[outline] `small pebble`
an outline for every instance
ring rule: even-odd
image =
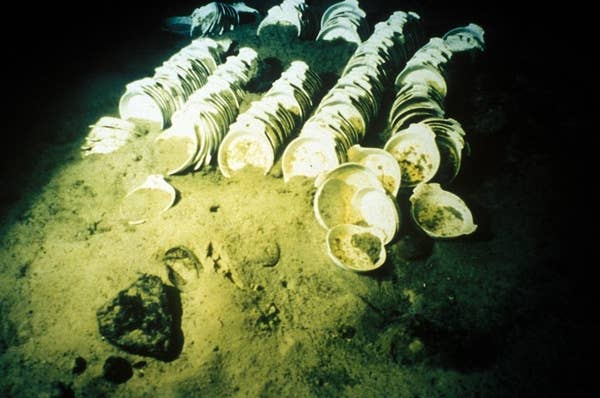
[[[79,356],[75,358],[74,365],[72,369],[72,373],[77,375],[81,374],[86,370],[87,366],[87,361],[82,357]]]
[[[111,356],[105,362],[103,368],[103,375],[105,379],[111,382],[118,384],[123,383],[130,379],[133,375],[133,371],[130,363],[126,359],[121,357]]]
[[[133,368],[138,369],[144,368],[147,364],[148,363],[144,360],[139,360],[141,361],[138,361],[133,364]]]

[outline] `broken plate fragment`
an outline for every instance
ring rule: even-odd
[[[132,225],[144,223],[151,218],[161,214],[174,205],[176,198],[176,192],[173,186],[166,182],[163,176],[155,174],[156,175],[149,175],[143,183],[129,192],[124,199],[121,205],[121,216],[128,221]]]
[[[125,145],[133,136],[140,135],[143,131],[130,121],[108,116],[103,116],[95,124],[90,126],[91,130],[86,137],[84,143],[81,147],[82,155],[87,156],[93,154],[104,154],[111,153]]]

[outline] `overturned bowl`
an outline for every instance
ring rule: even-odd
[[[463,200],[453,193],[444,190],[436,183],[418,185],[409,199],[411,203],[411,216],[419,227],[429,236],[435,238],[452,238],[473,233],[478,226],[474,224],[472,213]]]
[[[328,230],[326,237],[327,253],[334,263],[341,268],[358,272],[367,272],[378,268],[382,266],[386,259],[386,253],[384,245],[384,237],[379,229],[349,224],[340,224]]]

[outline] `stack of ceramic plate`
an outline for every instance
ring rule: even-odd
[[[192,21],[190,28],[190,36],[215,34],[219,35],[226,31],[231,30],[240,23],[240,18],[239,14],[243,12],[259,15],[258,11],[247,6],[241,2],[232,4],[228,4],[220,2],[212,2],[202,7],[195,9],[190,17]]]
[[[320,87],[320,81],[317,75],[310,71],[308,65],[301,61],[293,61],[289,67],[260,100],[253,102],[250,106],[231,126],[219,149],[218,160],[221,173],[227,177],[248,166],[261,169],[265,175],[272,167],[277,153],[289,137],[304,120],[312,108],[312,99],[317,93]]]
[[[372,60],[366,63],[373,64],[375,60],[378,65],[385,65],[385,69],[390,68],[389,64],[391,64],[391,72],[396,73],[400,66],[404,64],[409,56],[420,46],[423,40],[423,34],[419,16],[413,12],[407,12],[396,11],[385,21],[376,24],[373,33],[366,42],[359,46],[348,63],[345,70],[352,68],[356,64],[361,64],[368,60]]]
[[[141,135],[142,131],[134,123],[121,119],[108,116],[103,116],[95,124],[90,126],[91,130],[86,137],[84,143],[81,147],[82,155],[87,156],[93,154],[103,154],[110,153],[115,151],[124,145],[134,136]]]
[[[430,85],[425,82],[414,82],[409,85],[405,85],[397,92],[388,117],[388,130],[393,134],[406,128],[413,123],[417,123],[425,119],[432,117],[443,117],[445,113],[444,108],[444,97]]]
[[[173,125],[158,136],[155,141],[155,155],[160,171],[169,174],[182,172],[193,166],[196,170],[205,165],[209,164],[229,126],[236,118],[243,95],[242,89],[257,71],[257,53],[249,48],[242,48],[237,56],[231,56],[227,58],[226,62],[218,66],[205,85],[191,95],[181,110],[177,111],[173,117]]]
[[[180,16],[168,18],[165,22],[166,28],[175,32],[189,34],[190,37],[197,36],[220,35],[227,31],[233,30],[240,22],[240,13],[260,14],[257,10],[247,6],[242,2],[232,4],[228,4],[220,2],[211,2],[199,8],[195,9],[190,16]]]
[[[418,43],[418,16],[413,13],[396,12],[385,22],[376,25],[373,33],[365,42],[361,43],[349,61],[340,78],[334,86],[321,101],[314,114],[304,125],[299,136],[289,144],[283,155],[282,167],[285,182],[294,176],[300,175],[308,177],[314,177],[335,167],[346,160],[348,150],[363,139],[369,125],[378,114],[380,102],[385,84],[394,71],[394,65],[412,53],[413,42]],[[397,46],[404,47],[400,51]]]
[[[443,117],[444,100],[447,93],[446,77],[448,65],[455,53],[477,50],[483,50],[483,31],[478,25],[470,24],[466,26],[453,29],[445,34],[444,39],[433,38],[425,45],[418,50],[406,64],[405,68],[396,76],[395,86],[398,91],[388,119],[391,134],[407,127],[412,123],[431,117]]]
[[[265,28],[269,26],[285,25],[294,27],[297,33],[297,37],[308,39],[314,37],[315,29],[315,24],[313,19],[304,0],[283,0],[281,4],[273,6],[268,11],[267,15],[260,23],[257,29],[257,35],[261,35]]]
[[[321,27],[316,40],[325,40],[330,41],[338,39],[359,44],[369,35],[369,28],[366,19],[366,13],[361,9],[357,0],[345,0],[334,4],[325,10],[321,19]]]
[[[426,182],[434,178],[439,181],[448,182],[455,178],[460,169],[465,132],[457,120],[445,118],[444,102],[447,93],[446,72],[454,53],[483,49],[483,30],[476,25],[471,24],[465,27],[453,29],[443,39],[434,38],[416,52],[396,78],[395,83],[397,92],[388,117],[388,132],[390,136],[384,148],[392,153],[399,163],[402,171],[403,187],[414,187],[418,184]]]
[[[444,40],[439,38],[432,38],[413,55],[407,62],[403,70],[396,76],[395,85],[398,90],[402,86],[416,82],[426,83],[438,91],[440,95],[445,96],[446,92],[446,86],[445,79],[447,66],[452,57],[453,53]]]
[[[229,48],[230,42],[219,42],[206,38],[202,38],[194,41],[172,57],[155,70],[155,75],[132,82],[126,86],[126,91],[120,99],[119,110],[121,118],[149,125],[148,128],[162,130],[170,121],[172,116],[185,102],[194,91],[200,88],[222,60],[224,53]]]
[[[429,117],[442,117],[444,113],[444,101],[447,93],[446,76],[447,65],[452,57],[452,52],[443,40],[438,38],[432,38],[427,44],[420,48],[406,64],[403,70],[396,76],[395,83],[397,93],[388,118],[389,126],[392,133],[407,127],[412,123],[418,122]]]
[[[434,117],[423,120],[423,124],[427,125],[434,133],[437,147],[440,153],[440,164],[435,176],[435,180],[447,183],[452,181],[458,174],[460,170],[462,159],[462,152],[465,145],[464,137],[465,133],[460,123],[454,119],[448,118],[436,118]]]
[[[479,50],[483,51],[485,46],[484,37],[484,30],[477,24],[470,23],[469,25],[462,27],[455,28],[447,32],[443,37],[444,40],[448,46],[454,53],[466,51]]]

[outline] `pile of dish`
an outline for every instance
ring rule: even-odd
[[[312,116],[304,125],[299,136],[288,145],[284,153],[282,163],[283,175],[286,182],[294,176],[303,176],[313,178],[336,167],[347,159],[347,151],[364,138],[368,126],[378,113],[384,87],[395,67],[403,62],[408,54],[412,54],[416,44],[420,42],[419,18],[415,13],[394,12],[387,21],[377,24],[373,33],[365,42],[361,43],[349,61],[340,78],[331,90],[323,98]]]
[[[257,29],[257,35],[260,37],[267,27],[282,25],[294,27],[297,33],[297,37],[305,39],[310,39],[314,37],[315,29],[315,22],[304,0],[283,0],[281,4],[273,6],[269,9],[265,18],[260,23]]]
[[[392,132],[383,149],[389,151],[396,158],[402,171],[403,186],[409,188],[434,179],[446,183],[452,181],[460,170],[465,133],[458,121],[445,117],[444,103],[447,92],[446,78],[447,68],[454,53],[470,50],[482,50],[483,33],[472,24],[466,27],[454,29],[444,36],[448,39],[434,38],[416,52],[396,78],[395,83],[397,90],[388,118],[388,132]],[[459,45],[460,42],[474,43],[468,50],[466,45]],[[447,40],[453,45],[452,49],[448,44]]]
[[[293,61],[289,67],[264,95],[260,100],[252,102],[249,108],[243,113],[239,115],[236,121],[232,124],[219,149],[218,160],[220,170],[224,176],[229,177],[236,172],[249,166],[260,169],[265,175],[274,164],[275,156],[290,136],[305,119],[312,109],[313,99],[320,88],[320,80],[316,74],[310,70],[307,64],[302,61]]]
[[[237,56],[229,56],[224,64],[219,65],[203,87],[192,94],[182,108],[173,115],[173,125],[158,135],[155,141],[155,156],[157,165],[160,172],[167,174],[181,173],[191,167],[197,170],[203,166],[209,164],[230,125],[236,118],[243,95],[242,89],[255,74],[257,69],[257,53],[249,48],[241,48]]]
[[[183,105],[190,95],[205,84],[209,76],[222,61],[225,53],[231,45],[230,41],[217,41],[207,38],[201,38],[193,41],[157,68],[153,77],[144,78],[128,84],[119,102],[119,112],[121,118],[145,125],[149,130],[161,130],[168,125],[173,114]]]
[[[363,147],[359,145],[353,145],[348,152],[348,162],[360,164],[370,170],[379,180],[387,193],[395,197],[397,196],[401,183],[401,171],[398,163],[394,157],[388,152],[380,148],[368,147]],[[314,181],[317,188],[322,180],[322,175]]]
[[[369,34],[369,27],[366,18],[366,13],[360,8],[358,0],[344,0],[330,6],[322,15],[320,27],[316,40],[323,40],[330,41],[338,39],[353,43],[360,44]]]
[[[93,154],[104,154],[113,152],[124,145],[134,136],[140,136],[143,132],[135,124],[129,121],[109,116],[102,116],[95,124],[90,126],[90,131],[86,137],[84,143],[81,147],[83,157]]]
[[[395,80],[396,94],[389,113],[388,120],[389,131],[394,133],[407,127],[412,123],[420,121],[428,117],[444,117],[444,103],[447,91],[445,76],[445,70],[448,62],[453,55],[442,39],[433,38],[426,45],[419,49],[407,63],[404,69],[397,75]]]
[[[220,2],[212,2],[195,9],[190,16],[177,16],[166,19],[165,24],[166,29],[174,32],[187,34],[191,37],[197,36],[220,35],[227,31],[233,30],[236,26],[240,24],[240,14],[247,13],[255,15],[259,14],[258,10],[252,8],[247,6],[243,2],[239,2],[231,4]]]
[[[461,164],[465,133],[458,121],[450,118],[445,118],[444,103],[447,92],[446,77],[449,64],[453,56],[458,53],[483,50],[483,30],[477,25],[471,24],[465,27],[456,28],[447,33],[443,39],[433,38],[414,55],[395,79],[395,85],[398,90],[388,118],[389,130],[392,134],[383,148],[392,154],[399,164],[402,171],[402,181],[403,187],[414,189],[409,199],[411,206],[410,214],[417,226],[429,236],[435,238],[452,238],[473,233],[476,229],[471,211],[461,198],[451,192],[444,190],[438,183],[427,183],[433,179],[446,183],[451,182],[458,174]]]
[[[385,260],[385,245],[392,241],[400,226],[399,213],[395,199],[385,188],[374,169],[359,163],[350,162],[341,165],[324,175],[318,184],[313,205],[315,216],[319,224],[327,230],[326,243],[329,255],[337,266],[355,271],[369,271],[382,265]]]

